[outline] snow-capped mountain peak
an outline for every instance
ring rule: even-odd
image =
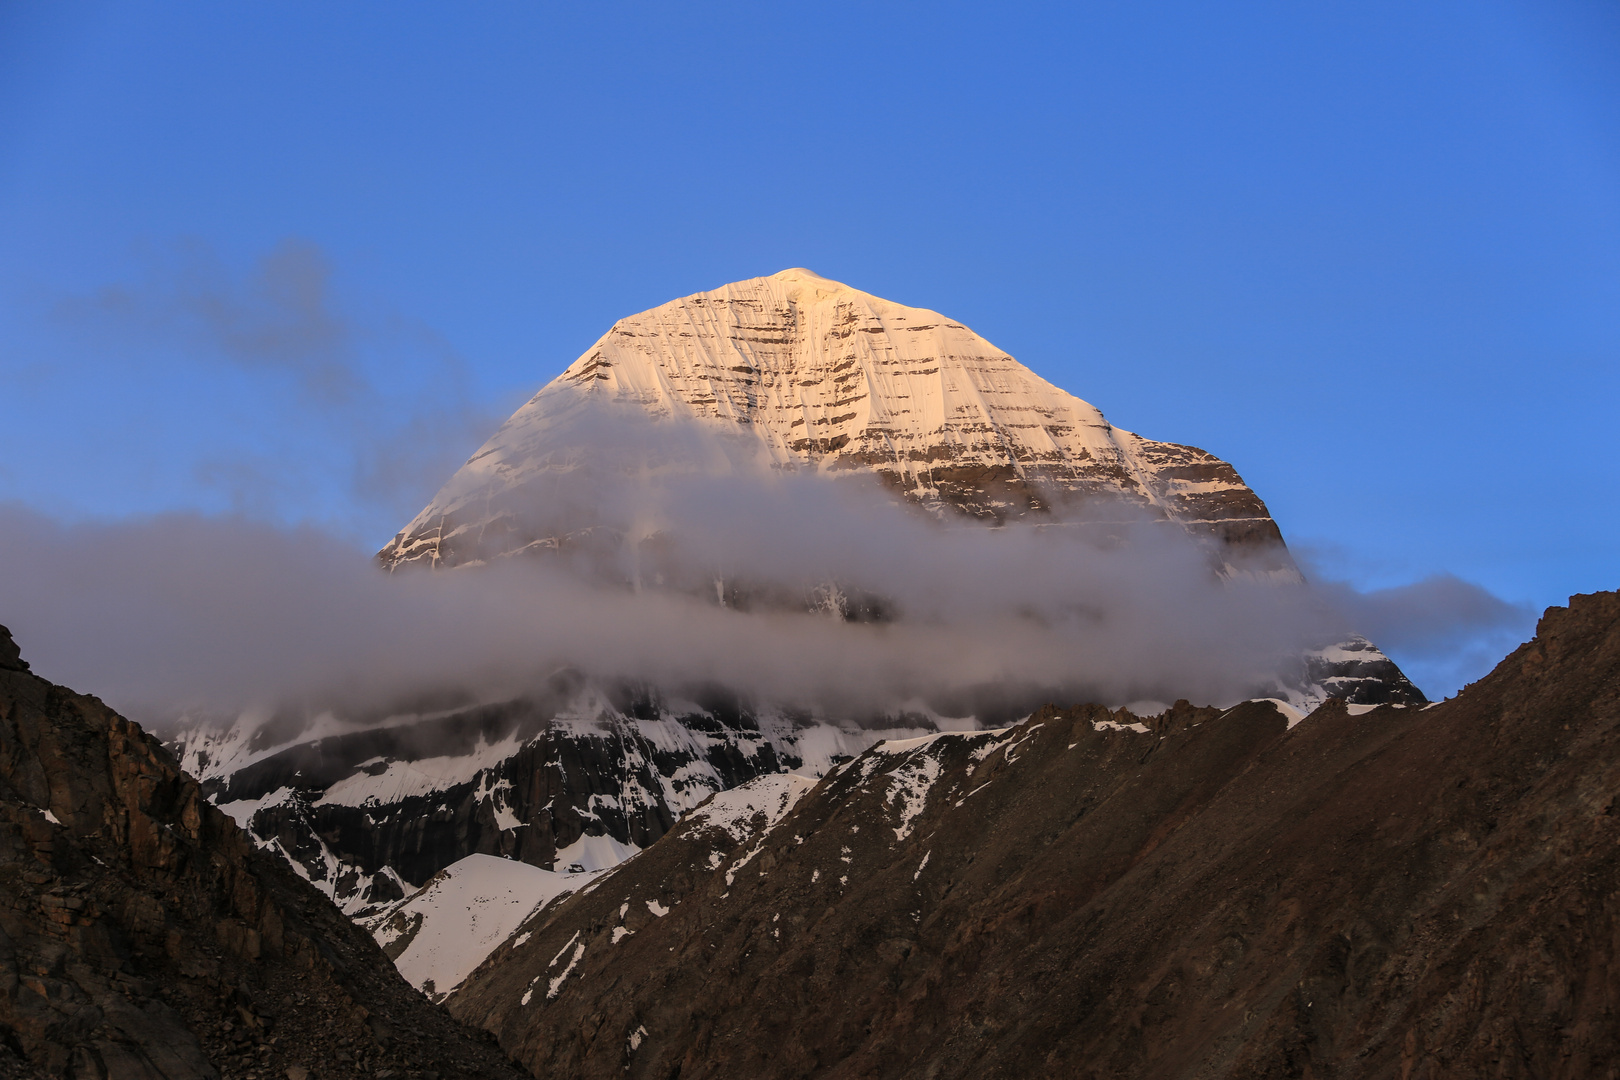
[[[1264,505],[1226,462],[1195,448],[1145,439],[1109,424],[1098,408],[1048,382],[966,326],[934,311],[900,305],[799,268],[682,298],[621,320],[514,414],[379,555],[387,566],[424,562],[442,566],[511,553],[546,538],[502,527],[496,550],[489,550],[490,524],[508,510],[512,492],[544,473],[575,466],[581,456],[569,423],[590,403],[626,406],[654,417],[695,420],[709,430],[750,441],[762,459],[778,469],[859,470],[875,474],[894,490],[932,509],[1001,521],[1100,496],[1123,500],[1229,543],[1273,546],[1282,538]]]

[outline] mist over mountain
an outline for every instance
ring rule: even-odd
[[[655,682],[721,681],[743,692],[831,708],[859,701],[872,713],[997,682],[1060,688],[1114,702],[1185,697],[1224,702],[1256,691],[1308,643],[1342,638],[1350,629],[1343,616],[1309,590],[1256,575],[1222,579],[1211,571],[1207,548],[1165,523],[1139,519],[1012,530],[941,524],[910,512],[864,481],[764,474],[723,478],[683,475],[597,488],[658,526],[637,544],[585,547],[453,573],[383,573],[353,549],[312,530],[278,530],[243,521],[171,516],[136,524],[63,526],[13,508],[2,512],[6,557],[32,569],[0,586],[14,622],[30,629],[42,667],[95,685],[143,718],[281,708],[362,710],[439,692],[484,698],[520,693],[563,668]]]
[[[1457,697],[1427,708],[1326,703],[1302,720],[1265,701],[1223,710],[1182,705],[1151,717],[1093,706],[1044,708],[1014,728],[883,742],[815,782],[770,776],[713,797],[655,845],[605,876],[530,901],[493,947],[457,930],[452,898],[500,887],[502,867],[471,860],[398,908],[382,932],[406,969],[464,979],[445,1002],[454,1015],[499,1034],[503,1047],[535,1071],[584,1077],[874,1077],[1429,1078],[1606,1076],[1618,1056],[1614,970],[1619,882],[1620,594],[1581,595],[1544,613],[1535,636]]]

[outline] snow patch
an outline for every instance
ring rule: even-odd
[[[360,770],[328,787],[314,805],[375,806],[395,804],[409,797],[426,795],[473,781],[483,769],[494,767],[514,755],[522,746],[522,742],[515,734],[493,744],[484,742],[481,735],[476,748],[467,754],[408,761],[392,761],[376,776]]]
[[[891,783],[888,795],[889,805],[898,811],[898,823],[895,827],[896,842],[904,841],[911,833],[915,820],[923,810],[932,787],[942,774],[943,765],[937,756],[923,752],[915,752],[890,772]]]
[[[981,762],[1006,745],[1012,739],[1009,735],[1015,728],[1003,728],[1001,729],[990,729],[977,734],[991,736],[984,744],[970,752],[970,760],[975,763]]]
[[[765,821],[759,832],[768,831],[785,816],[805,793],[816,785],[813,780],[793,774],[766,774],[729,790],[716,793],[701,807],[692,813],[689,820],[692,828],[712,827],[726,832],[737,842],[742,843],[756,835],[756,819],[763,814]]]
[[[513,934],[530,915],[553,900],[579,887],[590,875],[560,874],[519,862],[476,853],[455,862],[414,893],[363,924],[385,948],[400,938],[415,923],[416,931],[394,962],[401,975],[419,989],[432,982],[435,996],[446,994]]]
[[[560,975],[550,980],[548,987],[547,1000],[555,1000],[563,983],[572,972],[585,953],[586,947],[584,943],[580,943],[575,948],[574,953],[567,966]]]
[[[579,935],[579,931],[576,931],[569,940],[558,952],[553,958],[548,965],[547,970],[556,966],[568,949],[577,942]]]
[[[1114,721],[1093,721],[1093,730],[1102,731],[1108,730],[1119,731],[1130,731],[1143,734],[1149,733],[1150,729],[1144,724],[1139,722],[1124,724]]]
[[[1287,728],[1291,730],[1305,719],[1306,715],[1287,701],[1279,698],[1270,697],[1249,699],[1256,702],[1267,702],[1271,704],[1283,715],[1287,722]]]
[[[641,849],[635,845],[622,843],[610,836],[596,836],[584,835],[572,844],[557,850],[553,866],[560,872],[568,874],[591,874],[615,867],[634,855],[639,853]]]
[[[295,795],[294,789],[286,785],[258,799],[246,799],[219,804],[218,808],[232,818],[243,831],[251,831],[251,821],[260,809],[275,807],[285,803]]]

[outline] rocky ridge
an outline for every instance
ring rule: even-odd
[[[413,1080],[523,1076],[482,1033],[462,1026],[405,984],[370,937],[212,806],[157,741],[92,697],[80,695],[31,675],[8,631],[0,627],[0,1077],[88,1080],[184,1080],[358,1077]]]
[[[517,1059],[577,1077],[1028,1077],[1581,1077],[1615,1075],[1620,987],[1614,978],[1620,906],[1620,594],[1603,592],[1546,611],[1535,637],[1456,698],[1428,707],[1323,705],[1302,721],[1274,703],[1252,702],[1224,711],[1181,704],[1154,718],[1094,706],[1046,709],[1012,729],[884,742],[773,812],[770,802],[692,814],[659,842],[584,890],[541,906],[448,1000],[454,1014],[495,1031]]]

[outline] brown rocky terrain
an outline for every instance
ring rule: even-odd
[[[775,821],[762,813],[738,825],[698,812],[598,884],[540,911],[448,1000],[453,1014],[496,1032],[507,1049],[541,1075],[577,1077],[1392,1077],[1613,1077],[1620,1074],[1620,594],[1603,592],[1546,611],[1534,638],[1456,698],[1430,707],[1353,708],[1331,700],[1293,729],[1270,703],[1249,703],[1224,712],[1184,705],[1151,719],[1094,707],[1047,708],[1011,731],[938,736],[879,746],[827,776]]]
[[[407,1080],[522,1076],[485,1034],[462,1026],[403,982],[373,941],[279,859],[259,851],[229,818],[210,805],[157,741],[92,697],[82,696],[30,674],[7,630],[0,626],[0,1078],[72,1077],[76,1080],[199,1080],[203,1078],[367,1078]]]

